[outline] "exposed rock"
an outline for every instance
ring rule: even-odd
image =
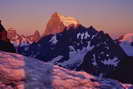
[[[56,12],[51,16],[50,20],[49,20],[45,30],[44,36],[57,33],[62,32],[64,31],[65,27],[71,27],[71,26],[75,27],[80,24],[79,23],[79,22],[76,18],[72,17],[64,16]]]
[[[0,21],[0,40],[9,41],[7,37],[7,32],[3,26],[1,20]]]
[[[124,89],[123,85],[119,82],[115,80],[100,78],[98,78],[84,72],[80,72],[72,71],[62,68],[61,67],[46,63],[40,61],[35,59],[22,56],[17,54],[9,53],[4,52],[0,51],[0,89]]]
[[[102,31],[99,31],[95,30],[95,28],[91,26],[92,27],[87,28],[81,25],[80,25],[76,27],[77,28],[72,27],[67,30],[64,31],[53,35],[49,35],[42,38],[36,43],[34,44],[32,44],[28,47],[24,47],[20,49],[19,50],[18,52],[26,56],[28,56],[36,58],[41,60],[45,62],[49,62],[71,70],[76,70],[80,71],[80,70],[88,72],[98,76],[102,73],[102,75],[108,77],[112,76],[112,73],[117,72],[120,68],[122,63],[125,63],[122,61],[126,60],[127,55],[126,54],[120,46],[107,34]],[[113,78],[116,79],[117,80],[120,75],[116,75],[114,73]],[[128,77],[125,77],[125,79],[122,78],[125,82],[126,78]],[[124,70],[129,70],[125,68]]]
[[[0,22],[0,50],[6,51],[9,52],[16,52],[16,51],[14,47],[10,42],[7,36],[7,32],[1,23],[1,20]]]
[[[40,37],[40,34],[38,30],[36,30],[33,35],[33,42],[35,42],[39,41]]]
[[[14,40],[15,36],[16,38],[17,33],[15,29],[13,28],[9,28],[7,31],[7,36],[9,40]]]
[[[12,52],[15,53],[16,51],[16,50],[13,45],[14,44],[10,44],[12,43],[6,41],[0,40],[0,50],[8,52]]]

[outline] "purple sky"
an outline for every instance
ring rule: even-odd
[[[80,23],[86,26],[94,25],[97,29],[102,30],[111,34],[116,34],[114,35],[121,33],[126,33],[133,32],[133,0],[1,0],[0,3],[0,18],[3,22],[6,28],[14,28],[20,33],[30,34],[34,32],[35,30],[39,30],[42,34],[43,33],[45,29],[45,25],[46,25],[48,20],[53,13],[57,11],[58,12],[65,15],[66,16],[72,16],[77,18],[78,20],[79,18]]]

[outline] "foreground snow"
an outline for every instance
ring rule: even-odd
[[[61,67],[46,63],[40,61],[35,59],[22,56],[17,54],[9,53],[4,52],[0,51],[0,89],[124,89],[123,85],[117,81],[109,79],[105,79],[97,78],[91,75],[84,72],[80,72],[72,71],[62,68]],[[127,88],[127,85],[126,86]]]

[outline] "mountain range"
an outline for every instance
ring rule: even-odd
[[[18,47],[18,53],[19,53],[23,55],[33,57],[45,62],[48,62],[71,70],[84,71],[93,74],[93,75],[106,77],[113,78],[119,80],[123,82],[133,82],[133,78],[130,78],[133,73],[131,73],[131,71],[126,69],[130,68],[131,67],[127,66],[132,64],[129,57],[128,56],[121,46],[120,46],[118,42],[114,41],[108,34],[101,31],[96,30],[93,26],[87,27],[86,27],[81,24],[80,25],[77,19],[70,17],[60,15],[62,14],[54,13],[49,20],[45,30],[45,34],[42,36],[38,42],[34,43],[29,46]],[[128,74],[129,78],[125,77],[122,76],[127,76]],[[69,18],[71,18],[70,20],[69,22]]]
[[[39,31],[36,30],[33,35],[29,35],[27,36],[18,34],[15,29],[11,28],[10,27],[7,31],[7,37],[10,41],[15,47],[28,45],[38,41],[40,39],[40,35]]]
[[[32,58],[34,62],[34,58],[39,60],[42,62],[46,62],[53,65],[60,66],[59,71],[62,67],[71,71],[76,71],[80,72],[83,71],[87,73],[95,76],[101,79],[102,78],[109,78],[117,80],[123,83],[129,83],[133,84],[133,76],[132,78],[133,73],[131,69],[133,65],[133,36],[132,34],[128,34],[120,36],[117,40],[113,40],[109,34],[104,32],[105,31],[100,31],[96,29],[92,26],[88,27],[83,26],[77,19],[73,17],[63,16],[63,15],[56,12],[56,13],[53,14],[49,20],[43,35],[41,37],[39,32],[35,31],[33,35],[28,36],[20,35],[13,29],[9,29],[6,31],[2,25],[1,23],[0,26],[0,41],[8,42],[8,44],[10,44],[9,48],[6,47],[4,48],[0,45],[2,51],[12,52],[14,51],[8,51],[4,49],[8,49],[16,49],[16,53],[29,57],[25,59],[30,60],[32,60]],[[29,65],[33,66],[32,61]],[[102,89],[110,89],[108,88],[99,88]],[[7,45],[7,43],[6,43],[2,45]],[[35,63],[37,65],[33,65],[36,66],[40,66]],[[121,88],[119,89],[123,89],[125,88]],[[31,69],[27,70],[30,71]]]

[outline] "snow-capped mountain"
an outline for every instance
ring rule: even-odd
[[[10,40],[10,41],[16,48],[20,46],[26,46],[32,44],[33,42],[37,42],[40,38],[40,33],[37,31],[35,31],[33,35],[27,35],[29,36],[21,35],[20,35],[16,32],[17,31],[12,28],[9,28],[7,32],[8,39]]]
[[[112,78],[119,80],[123,82],[128,82],[133,83],[133,79],[132,77],[133,73],[129,70],[130,68],[129,64],[130,65],[132,65],[132,60],[128,60],[128,57],[124,51],[120,46],[119,43],[115,42],[110,36],[102,31],[98,31],[92,26],[91,26],[88,28],[79,24],[75,27],[74,25],[72,26],[65,27],[62,32],[57,32],[59,31],[55,29],[55,34],[53,33],[49,33],[51,34],[43,37],[37,42],[27,46],[18,47],[18,52],[23,55],[33,57],[43,61],[55,64],[68,69],[80,71],[85,71],[92,74],[103,77],[101,76]],[[129,77],[124,77],[124,76],[128,76]]]
[[[73,26],[74,27],[78,26],[79,22],[76,18],[67,16],[64,16],[56,12],[51,16],[50,20],[49,20],[45,30],[44,36],[57,33],[65,31],[64,30],[66,26],[67,28]]]
[[[118,38],[118,42],[119,40],[120,45],[124,50],[127,54],[129,56],[133,56],[133,33],[129,33],[124,35],[123,35]]]
[[[38,42],[26,47],[22,48],[20,47],[18,52],[24,55],[29,56],[36,58],[37,58],[43,61],[52,63],[63,67],[69,69],[81,71],[81,70],[90,73],[97,75],[99,75],[102,73],[103,76],[106,76],[110,74],[114,71],[116,72],[119,68],[121,64],[124,60],[126,57],[126,55],[119,45],[112,40],[108,35],[101,31],[100,32],[96,31],[93,27],[87,28],[84,27],[80,25],[76,28],[71,27],[69,30],[64,30],[63,32],[54,34],[55,35],[51,35],[44,37],[38,41]]]

